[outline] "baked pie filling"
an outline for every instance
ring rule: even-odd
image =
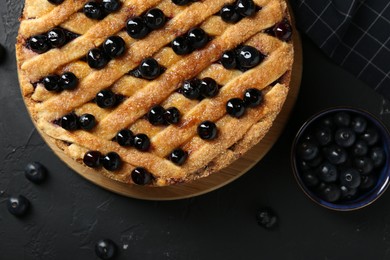
[[[206,176],[227,166],[260,141],[268,131],[282,107],[288,93],[293,58],[292,29],[286,3],[282,0],[98,0],[94,1],[78,0],[26,0],[16,45],[20,86],[28,109],[38,128],[50,137],[69,157],[107,177],[125,183],[150,186],[162,186],[191,181]]]

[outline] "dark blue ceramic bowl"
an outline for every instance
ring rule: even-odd
[[[370,113],[359,109],[348,107],[337,107],[325,110],[313,116],[306,122],[303,125],[298,132],[294,140],[292,148],[291,157],[292,166],[294,175],[300,187],[309,198],[318,204],[326,208],[338,211],[349,211],[359,209],[371,204],[381,196],[389,186],[390,168],[389,170],[390,154],[390,135],[388,129],[380,120]],[[348,201],[330,203],[322,199],[308,188],[301,177],[302,172],[298,166],[297,150],[298,144],[301,143],[303,136],[309,132],[312,126],[313,126],[321,120],[332,115],[343,111],[348,113],[362,116],[377,129],[381,137],[380,143],[377,146],[382,146],[385,152],[385,160],[378,172],[378,180],[375,186],[371,189],[362,193],[357,197],[352,200]]]

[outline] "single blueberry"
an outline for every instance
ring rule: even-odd
[[[316,187],[319,183],[320,182],[317,176],[314,172],[310,171],[306,171],[302,173],[301,177],[303,181],[308,188]]]
[[[351,123],[351,127],[355,132],[360,134],[364,132],[366,130],[367,124],[367,123],[366,119],[360,116],[357,116],[353,118]]]
[[[121,4],[120,0],[103,0],[102,3],[102,7],[106,13],[111,13],[115,12],[119,10],[121,6]]]
[[[97,168],[101,166],[101,161],[103,156],[102,155],[99,151],[89,151],[84,155],[83,160],[84,164],[88,166],[89,167],[93,168]]]
[[[117,96],[110,90],[102,90],[96,95],[95,100],[97,105],[102,108],[110,108],[114,107],[117,103]]]
[[[133,182],[138,185],[145,185],[150,184],[153,180],[153,175],[144,168],[140,167],[137,167],[132,171],[131,176]]]
[[[233,51],[225,51],[222,56],[220,61],[224,68],[229,70],[236,69],[237,67],[237,56],[235,52]]]
[[[147,115],[148,121],[153,125],[162,125],[166,123],[164,116],[166,112],[166,111],[163,107],[159,105],[154,105],[149,111]]]
[[[299,169],[303,171],[306,171],[311,169],[312,168],[308,165],[307,161],[303,160],[298,160],[297,163],[298,170]]]
[[[147,58],[143,60],[139,66],[139,69],[140,73],[144,79],[152,80],[157,78],[161,73],[161,68],[158,62],[153,58]]]
[[[49,50],[51,46],[49,41],[46,35],[36,35],[34,36],[33,36],[27,40],[27,48],[28,48],[35,52],[39,54],[41,54],[48,51]]]
[[[361,177],[359,173],[356,169],[350,168],[340,173],[340,184],[348,188],[358,188],[361,182]]]
[[[321,164],[316,171],[317,171],[317,175],[321,181],[328,183],[333,182],[335,182],[338,178],[338,172],[336,166],[328,162],[325,162]]]
[[[25,176],[28,180],[34,183],[39,184],[43,182],[46,179],[47,175],[47,169],[41,163],[37,162],[33,162],[27,164],[24,170]]]
[[[237,56],[237,60],[241,68],[249,69],[253,68],[259,64],[264,58],[264,57],[260,52],[260,51],[255,48],[251,46],[243,46],[237,50],[238,55]]]
[[[311,160],[315,158],[318,155],[319,151],[318,147],[314,142],[306,141],[305,141],[298,146],[298,155],[304,160]]]
[[[370,174],[374,168],[374,164],[372,159],[368,157],[359,157],[354,159],[354,165],[360,174],[365,175]]]
[[[367,154],[368,150],[368,146],[366,142],[362,140],[358,140],[354,145],[352,148],[352,152],[354,156],[365,156]]]
[[[86,57],[88,65],[92,68],[94,69],[98,69],[98,70],[103,68],[108,64],[109,60],[109,58],[105,52],[98,48],[94,48],[90,50],[89,51]]]
[[[207,34],[203,29],[199,28],[194,28],[189,31],[187,35],[187,39],[188,39],[190,44],[193,49],[198,49],[202,48],[207,44],[209,40],[209,36]]]
[[[61,76],[58,83],[60,87],[61,88],[65,90],[72,90],[76,88],[79,82],[78,78],[76,77],[74,73],[70,72],[66,72],[61,75]]]
[[[372,127],[368,127],[365,132],[364,132],[360,138],[365,141],[366,141],[369,146],[373,146],[374,145],[378,142],[379,138],[379,134],[377,130],[376,129]]]
[[[9,212],[15,216],[20,217],[24,216],[28,211],[30,206],[30,204],[29,200],[25,197],[21,195],[17,196],[12,196],[8,198],[7,203],[7,208]]]
[[[55,48],[59,48],[63,46],[66,42],[66,36],[64,30],[60,28],[54,28],[47,33],[47,37],[49,42],[51,46]]]
[[[274,211],[272,209],[268,208],[262,208],[257,211],[256,216],[257,223],[262,227],[266,229],[273,229],[277,227],[278,223],[278,218]]]
[[[127,21],[126,28],[128,35],[134,39],[140,39],[144,38],[149,34],[150,30],[143,19],[139,17],[135,17],[135,18],[130,19]]]
[[[242,17],[241,16],[236,10],[235,6],[230,4],[226,4],[220,11],[220,15],[223,21],[227,22],[228,23],[235,23],[239,21]]]
[[[319,193],[318,195],[324,200],[328,202],[335,202],[339,200],[341,195],[341,191],[339,187],[335,184],[325,184],[324,186],[319,189]]]
[[[91,114],[84,114],[79,117],[79,125],[82,129],[87,130],[91,130],[95,127],[96,123],[96,121],[95,117]]]
[[[103,18],[104,16],[104,12],[100,4],[91,1],[85,4],[83,10],[84,13],[88,18],[93,19],[99,20]]]
[[[324,128],[320,128],[315,131],[315,136],[318,143],[322,146],[328,145],[333,140],[332,135],[332,130],[328,127],[322,127]]]
[[[356,135],[354,131],[352,129],[348,128],[339,128],[335,133],[334,139],[337,144],[342,147],[349,147],[353,145],[356,139]]]
[[[332,129],[336,126],[335,125],[334,121],[332,117],[327,117],[325,118],[320,120],[319,124],[319,128],[327,128]]]
[[[214,79],[207,77],[205,78],[203,78],[200,82],[200,92],[203,97],[210,98],[214,97],[218,94],[219,90],[218,84],[217,83]]]
[[[357,195],[358,189],[356,188],[349,188],[345,186],[341,186],[340,188],[341,192],[341,199],[346,200],[352,200]]]
[[[167,123],[171,124],[175,124],[179,123],[181,116],[180,111],[175,107],[171,107],[167,109],[166,110],[164,114],[164,118]]]
[[[274,35],[281,40],[285,41],[289,41],[291,39],[292,35],[292,27],[290,23],[287,19],[284,19],[284,20],[276,24],[273,30]]]
[[[311,168],[314,168],[319,166],[323,161],[323,156],[319,153],[314,159],[310,160],[307,161],[307,165]]]
[[[157,8],[154,8],[147,11],[143,17],[146,24],[151,30],[156,30],[162,28],[165,24],[167,20],[166,16],[165,15],[161,10]]]
[[[44,87],[47,91],[60,91],[62,90],[62,86],[60,83],[61,78],[57,75],[48,75],[42,79],[42,83]]]
[[[245,106],[243,100],[242,100],[238,98],[233,98],[228,101],[226,105],[226,110],[229,115],[236,118],[239,118],[243,116],[245,112]]]
[[[342,127],[348,127],[350,125],[351,121],[351,117],[349,113],[345,112],[339,112],[334,115],[334,121],[337,126]]]
[[[210,121],[205,121],[198,125],[197,132],[200,138],[206,140],[212,140],[216,138],[218,134],[218,130],[216,124]]]
[[[254,15],[256,11],[256,6],[253,0],[238,0],[236,3],[236,10],[241,16],[248,17]]]
[[[373,147],[370,152],[369,155],[369,156],[372,160],[375,168],[376,167],[377,168],[383,165],[385,161],[385,153],[383,148],[378,146],[379,147]]]
[[[119,170],[122,165],[122,161],[120,157],[117,153],[113,152],[109,152],[107,155],[102,158],[102,164],[105,169],[109,171],[114,171]]]
[[[188,157],[188,153],[182,149],[178,148],[174,150],[173,150],[170,155],[169,158],[171,161],[177,165],[183,165],[187,159]]]
[[[178,55],[184,55],[188,54],[192,52],[192,48],[188,39],[186,39],[188,38],[183,36],[179,36],[173,40],[171,44],[172,50]]]
[[[116,244],[111,240],[109,239],[101,239],[103,240],[99,240],[95,245],[95,252],[97,256],[101,259],[106,260],[112,259],[114,258],[116,254],[117,248]]]
[[[337,145],[332,145],[328,146],[323,149],[325,157],[329,160],[330,163],[335,164],[341,164],[346,162],[347,160],[348,155],[346,150],[343,148]]]
[[[124,40],[119,36],[110,36],[112,37],[108,37],[103,44],[103,48],[106,54],[112,58],[121,57],[119,56],[123,55],[126,49],[126,44]]]
[[[141,151],[145,151],[149,150],[150,146],[150,141],[149,137],[145,134],[138,134],[134,136],[133,145],[137,150]]]
[[[362,176],[361,177],[361,183],[359,187],[360,190],[365,191],[371,190],[376,185],[378,180],[376,176],[374,175],[364,175]]]
[[[255,88],[250,88],[245,91],[244,94],[243,100],[246,107],[250,107],[253,108],[258,106],[262,103],[263,99],[263,95],[261,91]]]
[[[182,84],[181,90],[182,94],[187,98],[193,100],[198,99],[200,96],[200,89],[201,81],[198,79],[191,79],[193,80],[188,80],[184,81],[183,86]]]
[[[78,120],[79,120],[78,116],[74,113],[73,112],[68,114],[67,114],[61,117],[60,122],[60,126],[66,130],[71,131],[77,130],[79,127]]]
[[[115,138],[116,142],[121,146],[125,146],[124,147],[128,146],[132,146],[134,141],[134,135],[132,131],[128,129],[122,129],[122,130],[118,132]]]

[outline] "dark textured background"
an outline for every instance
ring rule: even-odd
[[[390,125],[390,103],[380,97],[367,87],[326,59],[307,39],[303,38],[304,56],[304,73],[301,93],[287,129],[273,149],[260,163],[244,176],[228,186],[203,196],[185,200],[166,202],[156,202],[142,201],[118,196],[95,186],[77,175],[56,157],[44,143],[30,121],[19,92],[14,54],[14,46],[18,25],[17,18],[21,9],[21,0],[1,0],[0,5],[0,42],[7,48],[7,57],[0,67],[0,259],[95,259],[93,248],[96,240],[107,237],[115,241],[120,247],[119,259],[353,259],[390,259],[390,191],[371,206],[355,212],[343,213],[329,211],[314,204],[300,191],[292,175],[289,162],[290,146],[294,135],[304,120],[317,111],[335,105],[351,105],[366,109],[377,115]],[[8,194],[23,194],[32,201],[32,210],[26,218],[18,219],[8,213],[5,203]],[[30,183],[23,177],[23,169],[26,163],[34,160],[42,162],[50,170],[50,177],[47,182],[39,186]],[[261,206],[270,206],[280,215],[280,227],[274,231],[264,230],[255,223],[255,212]]]

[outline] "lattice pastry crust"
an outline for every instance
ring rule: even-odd
[[[134,184],[131,174],[135,167],[142,167],[154,176],[148,186],[161,186],[190,181],[207,176],[227,166],[260,141],[268,131],[283,105],[289,90],[290,75],[293,61],[293,46],[291,40],[281,39],[268,32],[277,24],[290,19],[284,0],[254,0],[258,9],[255,14],[233,23],[224,22],[218,13],[225,4],[235,4],[235,0],[209,0],[197,1],[184,6],[175,5],[171,0],[122,0],[120,9],[98,20],[88,18],[82,11],[87,0],[66,0],[56,6],[45,0],[26,0],[16,46],[19,77],[23,97],[30,113],[38,128],[51,137],[66,154],[82,164],[86,151],[98,151],[104,154],[115,151],[123,162],[121,167],[113,172],[101,167],[96,169],[96,173],[121,182]],[[84,58],[89,50],[102,45],[107,38],[113,35],[119,35],[126,43],[125,54],[110,61],[103,69],[92,69]],[[152,8],[158,8],[169,18],[163,27],[152,31],[142,39],[133,39],[124,29],[129,18],[141,16]],[[256,66],[248,70],[226,69],[219,61],[223,53],[243,45],[253,46],[266,57]],[[40,54],[31,49],[28,42],[34,35],[43,34],[58,26],[78,36],[59,48],[52,48]],[[170,43],[177,37],[185,34],[194,27],[201,27],[210,38],[207,45],[186,55],[177,55],[172,49]],[[202,79],[207,77],[214,79],[220,87],[218,94],[213,98],[188,99],[179,91],[184,81],[194,78]],[[244,115],[238,118],[227,114],[226,103],[233,98],[242,98],[245,90],[255,88],[262,91],[263,103],[255,108],[247,108]],[[152,125],[145,116],[154,105],[160,105],[165,108],[176,107],[181,113],[180,123],[168,125]],[[149,137],[151,145],[147,151],[141,151],[134,148],[121,146],[114,140],[117,133],[125,127],[135,133],[144,133]],[[47,91],[41,79],[48,75],[60,75],[65,72],[72,72],[80,80],[75,90]],[[58,124],[58,119],[71,112],[77,115],[88,113],[95,117],[97,124],[92,130],[66,130]],[[143,79],[127,73],[137,68],[146,57],[153,57],[165,70],[154,80]],[[107,88],[124,99],[114,108],[101,108],[93,101],[97,93]],[[218,136],[212,140],[202,139],[197,133],[197,126],[204,120],[214,121],[218,130]],[[189,155],[182,165],[174,164],[169,158],[171,151],[179,147]]]

